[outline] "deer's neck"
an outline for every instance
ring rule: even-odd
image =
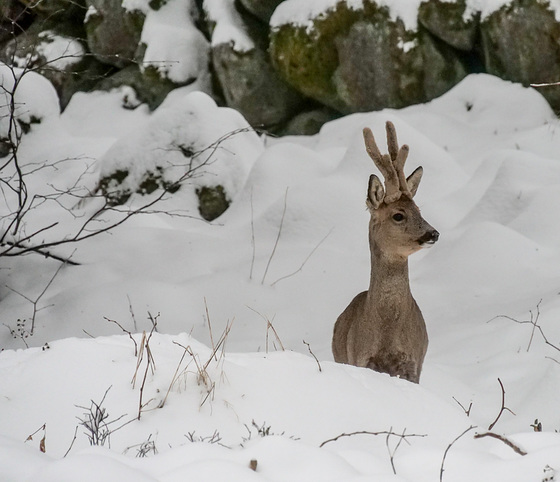
[[[368,293],[368,301],[372,304],[376,306],[376,309],[391,312],[395,310],[400,311],[398,307],[413,301],[412,295],[410,290],[408,268],[408,258],[396,258],[390,257],[383,253],[373,241],[371,244],[371,270],[370,285]]]

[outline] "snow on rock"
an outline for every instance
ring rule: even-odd
[[[44,57],[46,62],[50,68],[63,70],[72,65],[79,62],[84,58],[86,53],[82,44],[75,39],[58,35],[52,31],[44,31],[39,34],[40,43],[38,44],[36,54]],[[30,64],[29,58],[22,62],[24,66]]]
[[[139,10],[146,15],[141,36],[141,43],[146,46],[141,65],[142,70],[151,69],[156,71],[161,78],[168,79],[177,84],[184,84],[207,74],[208,66],[208,43],[203,35],[197,28],[193,19],[193,13],[196,8],[193,0],[171,0],[163,2],[158,9],[152,9],[148,0],[123,0],[123,7],[129,11]]]
[[[201,92],[192,92],[172,104],[165,103],[153,114],[145,124],[122,138],[111,147],[101,161],[101,178],[111,177],[118,172],[127,172],[125,179],[118,180],[112,188],[125,192],[135,192],[145,179],[146,173],[160,173],[166,182],[173,183],[190,171],[188,186],[222,186],[231,201],[243,186],[251,168],[257,157],[263,150],[262,142],[239,113],[232,109],[218,107],[209,96]]]
[[[279,5],[274,12],[270,22],[271,28],[277,28],[285,24],[307,27],[313,28],[313,19],[319,18],[329,11],[335,9],[337,4],[344,3],[351,9],[356,10],[362,9],[364,0],[313,0],[304,2],[297,0],[286,0]],[[376,0],[375,3],[389,9],[390,15],[393,20],[399,19],[402,20],[407,30],[417,30],[417,10],[422,0],[400,0],[396,1],[386,0]]]
[[[51,83],[41,75],[18,68],[12,68],[0,62],[0,83],[2,87],[0,91],[0,138],[6,138],[10,129],[10,107],[13,93],[14,109],[13,115],[20,123],[29,124],[41,122],[51,117],[58,117],[60,110],[57,93]],[[15,124],[13,129],[20,129],[21,125]]]
[[[271,28],[276,28],[286,24],[313,27],[312,20],[320,17],[340,3],[345,3],[350,8],[356,10],[362,9],[364,0],[308,0],[304,2],[297,0],[286,0],[279,5],[274,12],[270,21]],[[417,30],[417,13],[419,5],[430,0],[400,0],[396,1],[384,0],[374,0],[377,5],[388,7],[393,19],[400,18],[405,24],[408,30]],[[464,17],[466,21],[472,18],[476,13],[480,12],[482,21],[486,18],[503,7],[510,4],[513,0],[439,0],[443,3],[454,3],[460,1],[464,1],[465,5]],[[560,20],[560,0],[547,0],[546,3],[555,14],[556,18]]]
[[[255,47],[254,43],[248,34],[242,19],[234,4],[234,0],[204,0],[203,5],[204,9],[209,21],[212,25],[212,38],[211,42],[213,47],[222,44],[231,44],[234,50],[241,53],[253,50]]]

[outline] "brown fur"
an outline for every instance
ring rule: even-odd
[[[371,176],[368,190],[367,205],[370,211],[369,236],[371,256],[371,275],[369,289],[357,295],[336,321],[333,337],[332,348],[335,361],[369,368],[418,383],[428,344],[428,338],[425,323],[421,312],[410,291],[408,271],[408,257],[427,244],[433,244],[440,234],[424,220],[412,198],[420,181],[422,171],[418,168],[406,181],[402,171],[408,150],[405,145],[397,152],[396,134],[392,125],[388,122],[387,131],[390,155],[381,156],[370,131],[363,132],[367,149],[375,162],[384,162],[382,171],[386,179],[390,176],[392,185],[387,186],[385,191],[377,176]],[[387,202],[387,191],[389,191],[391,201]],[[396,164],[397,169],[390,171]]]

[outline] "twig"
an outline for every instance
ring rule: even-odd
[[[498,381],[500,385],[502,394],[501,408],[495,420],[489,425],[488,430],[492,430],[492,429],[498,421],[501,416],[503,412],[507,410],[515,416],[515,414],[512,410],[505,406],[505,390],[502,381],[498,377]]]
[[[176,369],[169,386],[165,396],[161,403],[160,402],[159,408],[163,407],[165,404],[170,392],[178,377],[179,370],[186,355],[188,353],[187,348],[180,344],[175,341],[173,341],[173,343],[183,348],[184,350]],[[188,369],[188,364],[187,367]]]
[[[140,420],[142,411],[143,409],[151,400],[143,404],[143,393],[149,369],[151,368],[153,374],[155,371],[155,362],[149,344],[154,331],[157,329],[157,325],[159,314],[154,317],[148,312],[149,319],[152,323],[152,328],[147,336],[145,330],[143,333],[139,351],[138,352],[136,368],[133,378],[131,382],[134,388],[139,367],[140,367],[143,357],[144,349],[146,352],[147,360],[142,382],[139,391],[139,405],[137,419]]]
[[[550,82],[548,83],[534,83],[528,84],[532,87],[537,88],[543,87],[558,86],[560,85],[560,82]]]
[[[49,281],[47,283],[43,289],[39,294],[34,300],[31,299],[27,296],[15,290],[8,286],[5,286],[12,291],[25,299],[33,305],[33,310],[31,318],[31,328],[28,335],[33,336],[35,327],[37,313],[42,310],[47,308],[52,305],[45,306],[38,309],[38,305],[40,301],[52,284],[62,268],[65,266],[66,262],[60,264]],[[75,249],[69,257],[68,261],[70,260],[75,252]]]
[[[522,456],[527,455],[527,452],[522,449],[511,441],[505,437],[495,433],[489,432],[479,434],[475,434],[473,438],[477,439],[485,437],[492,437],[497,439],[501,441],[514,450],[518,454]]]
[[[206,316],[209,332],[212,349],[213,351],[215,350],[215,346],[213,338],[213,334],[211,324],[208,307],[206,297],[204,297],[204,301],[205,307]]]
[[[127,295],[127,297],[129,305],[129,311],[132,319],[135,332],[138,332],[138,329],[136,319],[132,305],[132,303],[130,298],[131,297]]]
[[[38,253],[46,258],[50,258],[58,261],[64,264],[68,264],[73,266],[77,266],[81,265],[81,263],[74,261],[69,258],[62,257],[51,252],[40,248],[41,247],[36,247],[30,246],[27,251]],[[16,244],[10,241],[4,241],[4,245],[15,247],[13,248],[21,247],[25,247],[24,243],[20,242]]]
[[[284,205],[282,214],[279,226],[277,237],[267,263],[261,282],[261,284],[264,284],[271,262],[274,256],[281,236],[283,224],[285,216],[287,205],[288,188],[286,188],[284,199]]]
[[[281,340],[272,323],[269,319],[259,312],[250,306],[246,305],[248,309],[249,309],[259,315],[262,319],[266,321],[267,325],[266,333],[265,338],[265,350],[268,354],[268,344],[269,330],[272,330],[283,352],[285,350],[284,346]],[[273,346],[277,349],[275,345]],[[274,315],[273,318],[274,321]]]
[[[138,354],[138,347],[137,343],[132,335],[132,333],[124,328],[121,324],[114,320],[110,319],[106,317],[102,317],[108,322],[116,324],[124,333],[128,334],[129,338],[133,341],[134,345],[134,356],[136,357]]]
[[[251,189],[250,201],[251,215],[251,237],[252,255],[250,269],[249,279],[252,280],[253,278],[253,274],[256,252],[255,236],[254,221],[254,217],[253,194],[253,190]]]
[[[465,413],[469,418],[473,403],[472,400],[469,404],[468,409],[463,406],[455,397],[452,397],[455,402],[464,410]]]
[[[391,466],[394,474],[397,475],[396,469],[394,463],[394,457],[403,440],[405,440],[405,437],[406,427],[403,431],[402,435],[398,435],[399,440],[398,441],[394,449],[392,451],[390,448],[389,442],[391,435],[395,435],[391,433],[387,434],[386,440],[386,444],[390,459]],[[392,431],[392,427],[391,430],[389,431]]]
[[[444,466],[445,462],[448,452],[455,443],[468,432],[476,427],[472,425],[468,428],[458,436],[449,444],[444,453],[440,469],[440,474],[439,478],[440,482],[444,481],[443,480]]]
[[[498,318],[504,318],[519,324],[530,324],[533,326],[530,339],[527,348],[527,353],[531,346],[535,330],[538,330],[543,340],[547,345],[560,352],[560,347],[555,345],[549,341],[544,332],[542,328],[538,323],[538,321],[540,314],[540,306],[542,299],[537,303],[536,310],[536,316],[534,316],[532,310],[529,311],[530,315],[530,320],[518,320],[512,317],[505,315],[499,315],[488,321],[490,322]]]
[[[322,372],[322,368],[319,362],[319,361],[311,349],[310,344],[303,340],[303,342],[308,348],[309,353],[312,355],[316,362],[318,366],[319,370],[319,372]]]
[[[25,442],[33,440],[33,436],[38,433],[38,432],[43,431],[43,436],[40,441],[39,444],[39,450],[44,453],[46,452],[46,423],[44,423],[41,427],[31,434],[26,438]]]
[[[79,427],[78,424],[75,428],[74,436],[68,449],[64,455],[63,458],[65,458],[71,450],[77,437],[77,432]]]
[[[320,449],[321,448],[328,443],[336,441],[344,437],[348,437],[358,435],[371,435],[375,436],[384,435],[391,435],[402,438],[421,437],[426,437],[428,434],[400,434],[396,433],[391,430],[387,431],[381,431],[377,432],[365,431],[359,431],[348,433],[342,433],[335,437],[326,440],[319,445]]]
[[[311,251],[308,255],[304,260],[298,269],[293,272],[278,279],[271,284],[271,286],[275,286],[279,282],[286,279],[291,277],[302,271],[305,265],[311,257],[315,252],[330,235],[334,229],[331,229],[319,242]]]

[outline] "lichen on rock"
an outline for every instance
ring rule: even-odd
[[[275,67],[291,85],[304,94],[342,113],[376,110],[388,107],[398,108],[431,99],[434,92],[441,94],[461,80],[466,74],[466,70],[459,59],[451,50],[435,42],[420,29],[411,26],[393,13],[387,5],[370,0],[364,0],[361,9],[340,1],[331,9],[310,20],[307,25],[289,24],[276,25],[272,30],[270,51]],[[444,58],[450,61],[446,66],[440,60]],[[434,78],[441,79],[434,88]]]

